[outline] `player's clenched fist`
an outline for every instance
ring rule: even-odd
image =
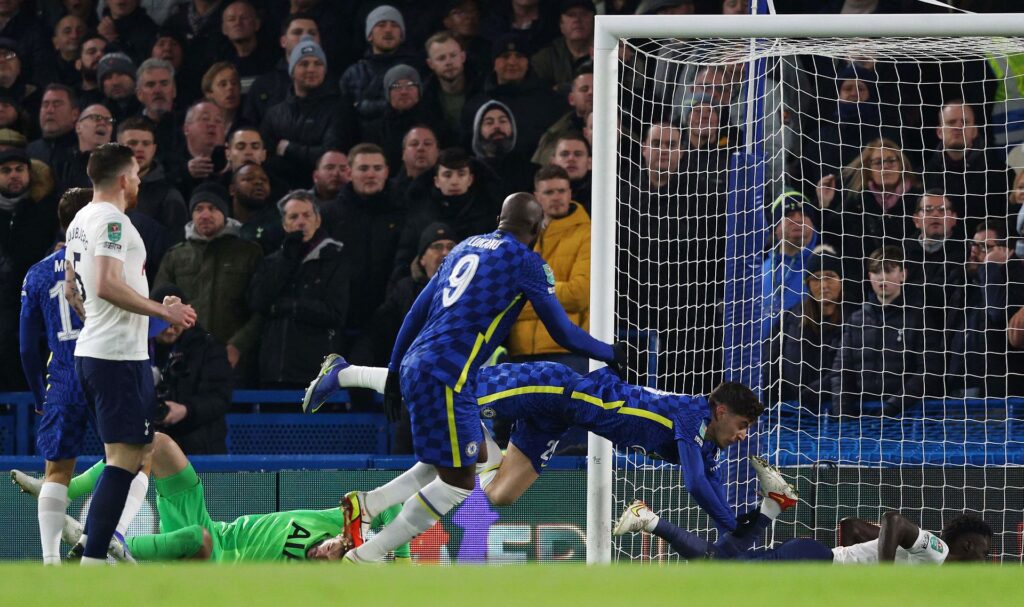
[[[189,305],[181,303],[180,300],[169,305],[165,304],[166,312],[165,320],[173,325],[186,328],[190,328],[195,324],[197,315],[194,309]]]

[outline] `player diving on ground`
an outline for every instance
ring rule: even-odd
[[[560,363],[534,362],[483,367],[478,371],[473,395],[481,417],[516,420],[505,455],[487,483],[481,474],[481,486],[494,505],[510,505],[537,479],[563,434],[574,425],[599,435],[618,445],[631,446],[651,457],[682,466],[687,490],[723,533],[737,529],[737,522],[717,469],[723,461],[721,450],[744,439],[764,408],[753,392],[740,383],[724,382],[707,397],[674,394],[633,385],[622,380],[607,367],[582,376]],[[311,413],[340,388],[363,387],[383,392],[387,369],[349,365],[342,357],[330,354],[325,361],[319,374],[307,389],[304,405]],[[771,497],[768,501],[784,509],[796,503],[798,493],[761,460],[751,460],[762,482],[762,494]],[[764,479],[777,475],[779,480],[767,484]]]
[[[988,524],[976,516],[964,514],[952,519],[938,536],[928,532],[896,512],[885,513],[880,524],[860,519],[845,519],[840,522],[840,546],[833,548],[811,538],[790,539],[773,548],[755,549],[751,547],[776,517],[764,514],[748,520],[714,544],[658,516],[644,502],[636,500],[625,509],[613,529],[613,535],[641,532],[648,532],[666,541],[678,554],[687,559],[708,559],[758,561],[823,561],[838,564],[865,564],[889,562],[916,564],[940,564],[948,562],[983,561],[987,556],[993,532]]]
[[[297,510],[240,516],[231,522],[213,521],[206,507],[203,485],[188,459],[174,440],[158,431],[154,436],[151,458],[161,533],[131,536],[124,538],[129,551],[124,554],[111,554],[119,561],[161,561],[187,559],[227,563],[235,562],[325,560],[338,560],[350,546],[343,532],[344,515],[340,506],[321,510]],[[25,492],[38,498],[43,481],[14,469],[11,474],[13,482]],[[82,523],[65,514],[62,536],[67,544],[76,545],[83,531]],[[396,506],[379,513],[370,524],[371,529],[382,527],[394,519],[400,508]],[[87,485],[94,485],[104,465],[102,461],[81,476]],[[410,552],[407,544],[394,549],[395,562],[408,562]]]

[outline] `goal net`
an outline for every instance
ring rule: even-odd
[[[808,536],[834,546],[840,519],[853,516],[875,520],[894,509],[936,532],[960,513],[979,515],[995,530],[991,555],[1002,561],[1020,561],[1024,503],[1024,353],[1012,330],[1024,324],[1024,250],[1015,250],[1024,186],[1014,170],[1024,132],[1024,39],[997,35],[1022,25],[1021,15],[890,15],[871,18],[766,16],[625,20],[599,18],[595,104],[595,240],[615,243],[614,249],[594,253],[594,330],[602,337],[628,340],[635,347],[629,381],[665,391],[706,395],[722,380],[740,381],[758,391],[767,409],[747,442],[725,449],[719,471],[739,515],[757,505],[756,482],[744,458],[757,452],[779,466],[801,492],[800,504],[777,520],[765,542]],[[636,497],[675,523],[714,539],[714,524],[691,502],[679,468],[591,439],[589,560],[604,561],[608,522]],[[645,533],[615,538],[607,552],[614,560],[678,560],[665,543]]]

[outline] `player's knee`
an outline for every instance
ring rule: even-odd
[[[491,504],[495,506],[508,506],[512,504],[516,501],[516,496],[505,488],[504,488],[493,483],[484,489],[486,495]]]
[[[199,560],[203,561],[211,559],[212,554],[212,537],[206,528],[201,528],[201,541],[197,550],[190,558],[192,560]]]

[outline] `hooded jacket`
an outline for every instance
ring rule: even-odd
[[[240,222],[229,218],[221,231],[212,238],[206,239],[197,233],[191,221],[184,227],[185,240],[172,247],[164,257],[156,277],[155,288],[171,282],[181,288],[196,311],[200,322],[222,343],[233,345],[243,352],[252,351],[259,337],[260,320],[256,315],[250,314],[246,298],[250,281],[263,256],[259,245],[239,238]]]
[[[494,192],[502,197],[516,191],[532,191],[534,175],[536,168],[525,154],[516,151],[519,131],[515,115],[508,106],[498,100],[490,100],[480,105],[474,114],[471,148],[475,157],[488,169],[499,178],[501,183]],[[505,112],[511,124],[511,151],[503,155],[490,157],[485,154],[483,139],[481,135],[481,126],[484,114],[494,108],[499,108]]]
[[[252,281],[249,298],[251,310],[265,318],[261,337],[259,363],[261,385],[282,384],[304,385],[316,374],[325,355],[341,350],[344,327],[349,305],[350,276],[348,258],[341,243],[327,237],[320,230],[321,240],[307,251],[300,238],[289,234],[280,250],[265,259]]]
[[[591,220],[579,203],[571,201],[572,212],[567,216],[552,220],[540,234],[534,248],[551,269],[555,277],[555,294],[573,323],[586,330],[589,324],[591,237]],[[527,303],[511,330],[509,341],[509,353],[514,356],[560,353],[568,352],[556,343],[540,320],[531,304]]]

